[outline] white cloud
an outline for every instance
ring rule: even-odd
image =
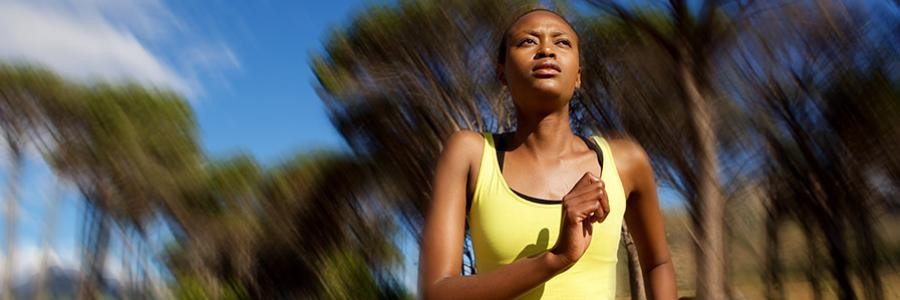
[[[15,284],[20,284],[27,280],[33,279],[37,274],[43,264],[44,255],[46,255],[47,261],[46,268],[56,268],[73,271],[81,270],[81,258],[78,254],[81,250],[72,248],[64,249],[61,250],[52,248],[48,249],[30,244],[18,246],[17,249],[13,271],[13,280]],[[122,283],[126,282],[130,279],[127,274],[128,270],[123,265],[123,259],[119,256],[110,255],[106,259],[104,266],[104,277]],[[153,282],[158,282],[162,281],[157,271],[153,270],[148,270],[149,279]],[[0,270],[8,270],[5,265],[6,260],[4,252],[0,252]]]
[[[59,252],[53,249],[43,249],[33,245],[23,245],[16,248],[15,261],[13,273],[14,282],[19,283],[32,277],[36,274],[40,268],[45,252],[48,260],[47,267],[57,267],[70,270],[77,270],[79,267],[78,259],[74,251]],[[0,269],[9,270],[5,265],[6,260],[5,253],[0,253]]]
[[[42,10],[46,9],[64,11],[68,14],[83,20],[91,20],[109,23],[115,27],[124,28],[134,32],[143,38],[158,39],[167,38],[174,29],[183,30],[187,27],[168,9],[163,0],[30,0],[26,1],[18,0],[0,0],[0,2],[26,2],[30,5]]]
[[[211,42],[194,33],[159,0],[87,0],[73,1],[51,0],[0,0],[0,60],[25,61],[44,65],[68,77],[90,80],[134,80],[146,84],[172,88],[191,97],[202,93],[201,76],[212,76],[219,81],[224,81],[223,76],[219,71],[223,69],[237,69],[240,65],[237,58],[227,45],[221,42]]]

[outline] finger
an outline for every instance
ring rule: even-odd
[[[598,222],[602,222],[610,212],[609,204],[608,199],[608,195],[604,188],[598,187],[589,193],[579,196],[576,201],[593,201],[597,204],[596,208],[591,214],[598,216]]]
[[[573,203],[567,204],[566,211],[566,219],[570,220],[569,222],[573,221],[576,223],[582,222],[588,219],[592,211],[596,210],[596,206],[595,206],[590,203]]]
[[[580,197],[586,194],[589,194],[595,197],[599,194],[597,193],[605,188],[605,183],[601,180],[594,183],[580,187],[576,187],[570,193],[572,197]]]
[[[585,223],[590,223],[599,222],[601,215],[596,213],[597,212],[592,212],[587,219]]]
[[[594,213],[597,217],[597,222],[601,222],[605,219],[608,214],[608,213],[604,208],[602,202],[602,200],[598,199],[597,202],[598,203],[597,208],[594,212]]]
[[[584,173],[589,176],[589,181],[592,183],[596,183],[601,181],[601,179],[597,176],[592,173],[593,172],[588,171],[588,172]]]
[[[582,220],[587,220],[592,214],[595,215],[600,205],[598,201],[588,201],[581,203],[577,204],[574,208],[576,215],[580,216]]]
[[[602,209],[599,203],[600,199],[599,189],[595,189],[582,192],[582,193],[577,196],[568,195],[564,198],[564,202],[570,206],[575,207],[579,207],[580,205],[591,204],[598,204],[598,209]]]
[[[580,223],[586,221],[597,208],[599,205],[599,203],[591,203],[588,201],[584,201],[578,202],[572,201],[564,204],[564,210],[566,222],[573,223]]]
[[[581,187],[586,186],[591,184],[593,180],[593,175],[589,172],[587,172],[583,174],[583,175],[575,184],[570,191],[569,194],[577,190]]]
[[[611,209],[610,205],[609,204],[609,196],[604,187],[601,200],[601,204],[607,214],[610,213]]]
[[[609,214],[611,210],[609,204],[608,198],[608,194],[604,190],[601,196],[601,198],[599,202],[600,206],[600,210],[604,211],[603,212],[603,216],[600,218],[599,222],[600,222],[604,221]]]
[[[589,172],[585,172],[580,179],[576,183],[576,185],[581,184],[588,184],[592,182],[592,174]]]

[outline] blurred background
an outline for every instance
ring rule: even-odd
[[[655,169],[680,296],[713,299],[900,299],[900,70],[900,9],[896,1],[773,0],[569,1],[352,1],[0,0],[0,207],[0,299],[203,299],[310,298],[333,299],[415,299],[419,234],[430,195],[433,168],[443,140],[456,130],[505,131],[516,128],[509,96],[494,78],[494,56],[503,30],[523,11],[537,6],[558,10],[572,21],[580,35],[584,85],[571,102],[573,128],[581,134],[628,134],[646,147]],[[637,257],[626,230],[622,232],[617,296],[645,300]],[[465,246],[462,274],[476,273],[470,249]]]

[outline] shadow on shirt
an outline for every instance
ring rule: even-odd
[[[541,254],[549,249],[549,231],[546,227],[539,231],[536,242],[534,244],[530,244],[524,247],[517,256],[515,260],[517,260],[528,257],[533,257]],[[516,299],[540,299],[543,294],[545,285],[544,283],[530,290],[526,293]]]

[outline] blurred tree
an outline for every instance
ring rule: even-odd
[[[730,106],[723,98],[727,95],[717,84],[714,63],[733,48],[735,26],[744,18],[747,8],[740,4],[730,5],[716,1],[701,1],[692,9],[686,0],[670,0],[664,11],[635,7],[626,7],[616,1],[588,0],[603,15],[587,24],[589,36],[585,74],[589,83],[588,90],[587,112],[597,114],[613,126],[618,126],[642,143],[656,163],[660,178],[670,184],[686,198],[694,224],[693,230],[697,236],[697,294],[698,298],[723,299],[728,294],[725,258],[725,201],[727,191],[723,190],[721,174],[723,170],[718,157],[728,141],[721,138],[727,131]],[[613,102],[601,101],[603,96],[611,98]]]
[[[166,259],[178,283],[176,297],[272,298],[321,297],[344,295],[398,297],[406,295],[392,274],[400,259],[393,242],[395,216],[374,199],[385,198],[372,193],[377,183],[368,162],[336,153],[319,152],[303,155],[272,168],[263,168],[251,157],[242,155],[223,160],[207,161],[199,150],[193,113],[185,101],[173,93],[135,85],[71,84],[42,69],[25,66],[4,67],[0,73],[3,104],[24,101],[21,108],[12,104],[4,106],[3,124],[15,124],[17,132],[39,134],[45,158],[61,179],[74,183],[86,205],[82,280],[80,298],[127,297],[132,291],[112,287],[104,276],[110,244],[117,240],[131,252],[147,241],[147,225],[159,215],[168,224],[175,238]],[[19,111],[25,104],[33,105],[34,118],[18,120],[29,110]],[[30,141],[19,136],[16,142]]]
[[[156,208],[170,209],[185,176],[198,166],[199,158],[194,121],[190,109],[182,98],[170,92],[153,90],[134,85],[115,86],[101,84],[88,88],[75,86],[68,91],[68,97],[49,98],[43,110],[51,122],[49,132],[54,140],[54,147],[49,156],[50,163],[60,175],[75,184],[88,206],[86,222],[89,222],[84,241],[88,256],[84,262],[85,272],[90,275],[83,288],[82,297],[96,297],[96,282],[103,282],[102,274],[113,225],[134,228],[143,234],[146,222]]]
[[[238,290],[247,291],[239,280],[250,281],[256,246],[262,220],[257,217],[256,213],[260,195],[258,184],[263,172],[261,168],[253,158],[245,155],[239,155],[223,160],[208,161],[194,179],[196,183],[183,190],[181,209],[185,218],[176,229],[177,252],[168,254],[169,265],[180,284],[198,283],[207,298],[225,297]]]
[[[4,223],[5,258],[3,272],[0,278],[0,298],[7,299],[12,298],[13,278],[17,263],[16,238],[19,198],[19,188],[21,184],[21,172],[25,157],[25,149],[35,142],[38,138],[37,124],[41,123],[42,116],[39,112],[41,105],[41,100],[51,93],[55,92],[60,84],[59,79],[45,70],[24,66],[0,64],[0,127],[3,139],[6,144],[6,152],[9,163],[4,173],[6,181],[3,199],[4,203]]]
[[[783,298],[779,248],[780,226],[790,219],[801,224],[810,256],[807,277],[817,298],[821,298],[824,284],[820,271],[828,270],[841,300],[858,298],[851,277],[858,278],[862,286],[860,293],[869,299],[884,299],[881,268],[887,260],[879,251],[884,245],[875,227],[881,214],[890,208],[889,196],[880,191],[898,188],[897,159],[888,153],[898,148],[900,117],[900,90],[896,77],[891,78],[889,66],[897,64],[895,21],[867,22],[862,20],[883,20],[879,14],[863,10],[860,6],[827,1],[817,1],[810,3],[794,3],[767,14],[766,20],[788,15],[792,18],[757,23],[747,38],[747,63],[742,74],[748,83],[746,93],[753,106],[755,129],[761,137],[769,158],[766,164],[770,197],[766,225],[769,238],[766,255],[766,279],[769,283],[768,298]],[[763,32],[782,32],[783,40],[774,40]]]
[[[180,237],[181,242],[168,251],[168,263],[180,284],[178,294],[186,297],[199,293],[208,297],[224,297],[237,291],[253,298],[373,298],[390,290],[399,295],[406,293],[389,284],[394,281],[391,269],[399,263],[399,255],[393,245],[393,217],[371,193],[372,177],[365,164],[345,155],[325,152],[313,152],[300,155],[273,168],[262,169],[248,156],[239,156],[225,160],[211,162],[206,168],[204,183],[184,197],[190,201],[186,207],[193,223]]]

